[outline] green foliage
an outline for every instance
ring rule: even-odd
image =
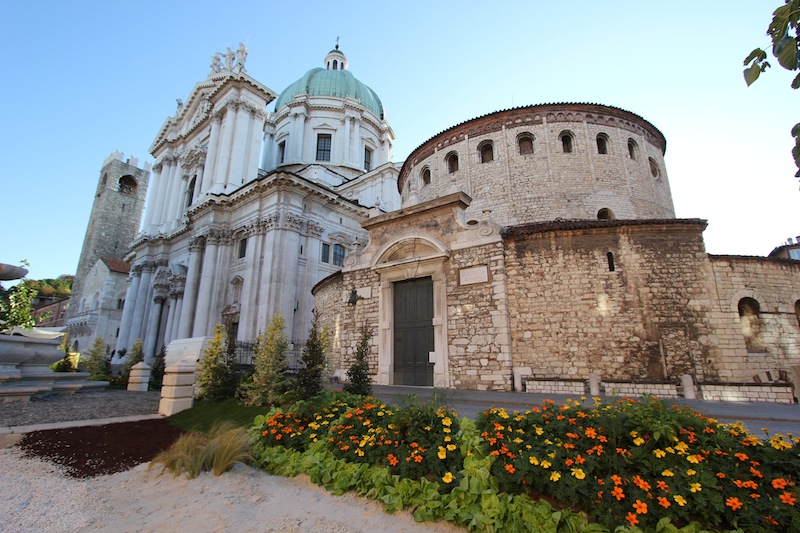
[[[770,39],[772,44],[771,54],[777,59],[780,66],[789,71],[800,71],[800,6],[800,0],[785,0],[785,4],[774,11],[772,20],[767,29],[767,35]],[[756,48],[747,57],[744,62],[745,67],[744,74],[745,81],[748,86],[757,80],[762,72],[769,68],[770,64],[767,60],[767,53],[761,48]],[[792,128],[791,133],[795,140],[795,145],[792,152],[796,165],[800,168],[800,122]],[[793,89],[800,89],[800,74],[797,74],[791,83]],[[800,178],[800,170],[794,176]]]
[[[208,434],[198,433],[188,433],[180,436],[171,448],[160,454],[153,459],[153,464],[158,463],[163,465],[162,472],[166,470],[177,476],[184,472],[190,480],[195,478],[203,471],[210,471],[217,477],[231,468],[235,463],[242,463],[246,464],[252,462],[251,445],[251,440],[244,428],[236,426],[228,422],[220,422],[213,425]]]
[[[230,343],[224,326],[217,324],[214,329],[214,336],[209,342],[201,357],[197,378],[198,389],[196,397],[200,399],[213,400],[221,400],[234,397],[238,386],[238,379],[237,366],[234,352],[228,348]]]
[[[90,374],[91,378],[98,379],[106,379],[110,374],[110,357],[108,349],[103,338],[99,336],[94,339],[93,343],[84,359],[84,370]]]
[[[240,405],[235,399],[230,398],[222,401],[214,401],[196,400],[192,408],[175,414],[167,418],[168,423],[185,431],[201,432],[207,433],[215,423],[225,421],[241,427],[248,428],[252,425],[253,418],[265,411],[259,407],[248,407]]]
[[[9,329],[15,327],[19,327],[25,329],[32,329],[35,325],[31,303],[37,295],[36,291],[28,286],[24,281],[7,291],[7,299],[0,300],[0,317],[4,322],[3,327]]]
[[[355,362],[350,367],[347,372],[348,382],[344,387],[344,391],[354,394],[358,394],[364,396],[368,396],[372,394],[372,380],[369,371],[369,366],[368,359],[370,348],[369,342],[371,335],[369,330],[365,324],[362,328],[359,343],[356,352]]]
[[[161,390],[163,379],[165,372],[165,365],[166,349],[163,345],[162,348],[155,358],[152,368],[148,386],[149,390]]]
[[[141,339],[137,339],[131,349],[130,353],[127,353],[127,356],[120,371],[120,375],[124,380],[126,387],[132,367],[140,362],[144,361],[143,347]]]
[[[248,381],[242,383],[239,389],[239,394],[244,405],[255,406],[272,406],[279,405],[283,400],[288,387],[286,374],[288,369],[286,358],[289,344],[284,332],[286,322],[281,314],[274,314],[269,324],[266,334],[259,333],[254,351],[254,373]]]
[[[27,279],[23,281],[26,286],[37,292],[39,296],[46,297],[57,297],[66,298],[71,295],[71,290],[74,279],[73,275],[62,275],[55,279],[51,279],[33,280]]]
[[[296,386],[298,395],[301,399],[308,400],[321,393],[323,386],[323,380],[326,364],[326,354],[330,349],[330,341],[326,332],[320,327],[318,315],[315,311],[308,338],[301,357],[301,367],[297,375]]]

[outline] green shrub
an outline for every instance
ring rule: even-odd
[[[296,381],[296,387],[299,399],[308,400],[320,394],[323,387],[323,378],[326,366],[326,353],[330,347],[330,341],[325,331],[320,327],[318,315],[315,311],[308,339],[302,353],[301,364]]]
[[[274,314],[269,324],[266,334],[259,333],[254,351],[254,372],[248,381],[242,383],[239,389],[239,395],[244,405],[253,406],[273,406],[281,403],[287,390],[287,379],[286,375],[288,368],[286,357],[288,350],[288,341],[284,333],[285,321],[282,315]]]
[[[85,371],[89,373],[91,378],[98,379],[106,379],[110,374],[110,357],[108,349],[102,337],[98,336],[94,340],[84,361]]]
[[[198,399],[215,400],[221,400],[233,397],[238,387],[238,375],[236,368],[235,354],[227,348],[229,344],[224,326],[216,325],[214,329],[214,336],[202,354],[197,375],[197,383],[198,387],[196,395]]]
[[[368,359],[370,348],[369,343],[371,335],[366,325],[362,327],[359,343],[357,348],[354,362],[347,371],[348,382],[344,387],[344,391],[369,397],[372,393],[372,380],[369,371],[369,366]]]
[[[161,351],[156,356],[151,371],[148,387],[149,390],[161,390],[163,379],[165,372],[165,365],[166,349],[163,345]]]

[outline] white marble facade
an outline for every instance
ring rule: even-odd
[[[116,349],[129,348],[141,338],[148,361],[171,340],[210,335],[217,323],[235,324],[238,340],[253,340],[274,313],[282,313],[287,323],[287,336],[298,349],[306,339],[314,303],[310,289],[323,278],[341,269],[345,254],[364,243],[367,235],[360,224],[374,210],[391,211],[401,205],[396,180],[400,169],[390,161],[393,133],[385,119],[379,98],[347,70],[347,60],[337,46],[325,59],[325,68],[311,70],[280,96],[249,75],[244,67],[247,50],[241,45],[237,53],[214,54],[208,79],[196,84],[186,101],[178,100],[175,116],[167,118],[149,150],[156,160],[140,232],[127,259],[133,262]],[[274,99],[279,98],[274,112],[267,111]]]

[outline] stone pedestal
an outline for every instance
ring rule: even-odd
[[[152,368],[144,362],[139,362],[131,368],[127,389],[129,391],[147,391],[149,383]]]
[[[193,406],[194,396],[194,392],[195,374],[198,368],[197,363],[191,363],[187,364],[166,365],[161,392],[161,399],[159,405],[159,414],[168,416],[184,410],[189,409]]]
[[[179,339],[170,343],[166,350],[165,363],[165,373],[162,384],[159,414],[168,416],[184,410],[189,409],[193,406],[195,377],[196,372],[199,367],[198,361],[211,337],[196,337],[185,339]]]

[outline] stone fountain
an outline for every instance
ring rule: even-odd
[[[62,334],[37,329],[27,330],[19,328],[12,328],[0,332],[0,401],[26,401],[36,394],[55,392],[73,392],[86,389],[104,388],[109,383],[101,381],[87,381],[89,373],[55,372],[48,367],[63,357],[63,353],[58,348]],[[0,281],[20,279],[29,272],[23,268],[0,263]]]

